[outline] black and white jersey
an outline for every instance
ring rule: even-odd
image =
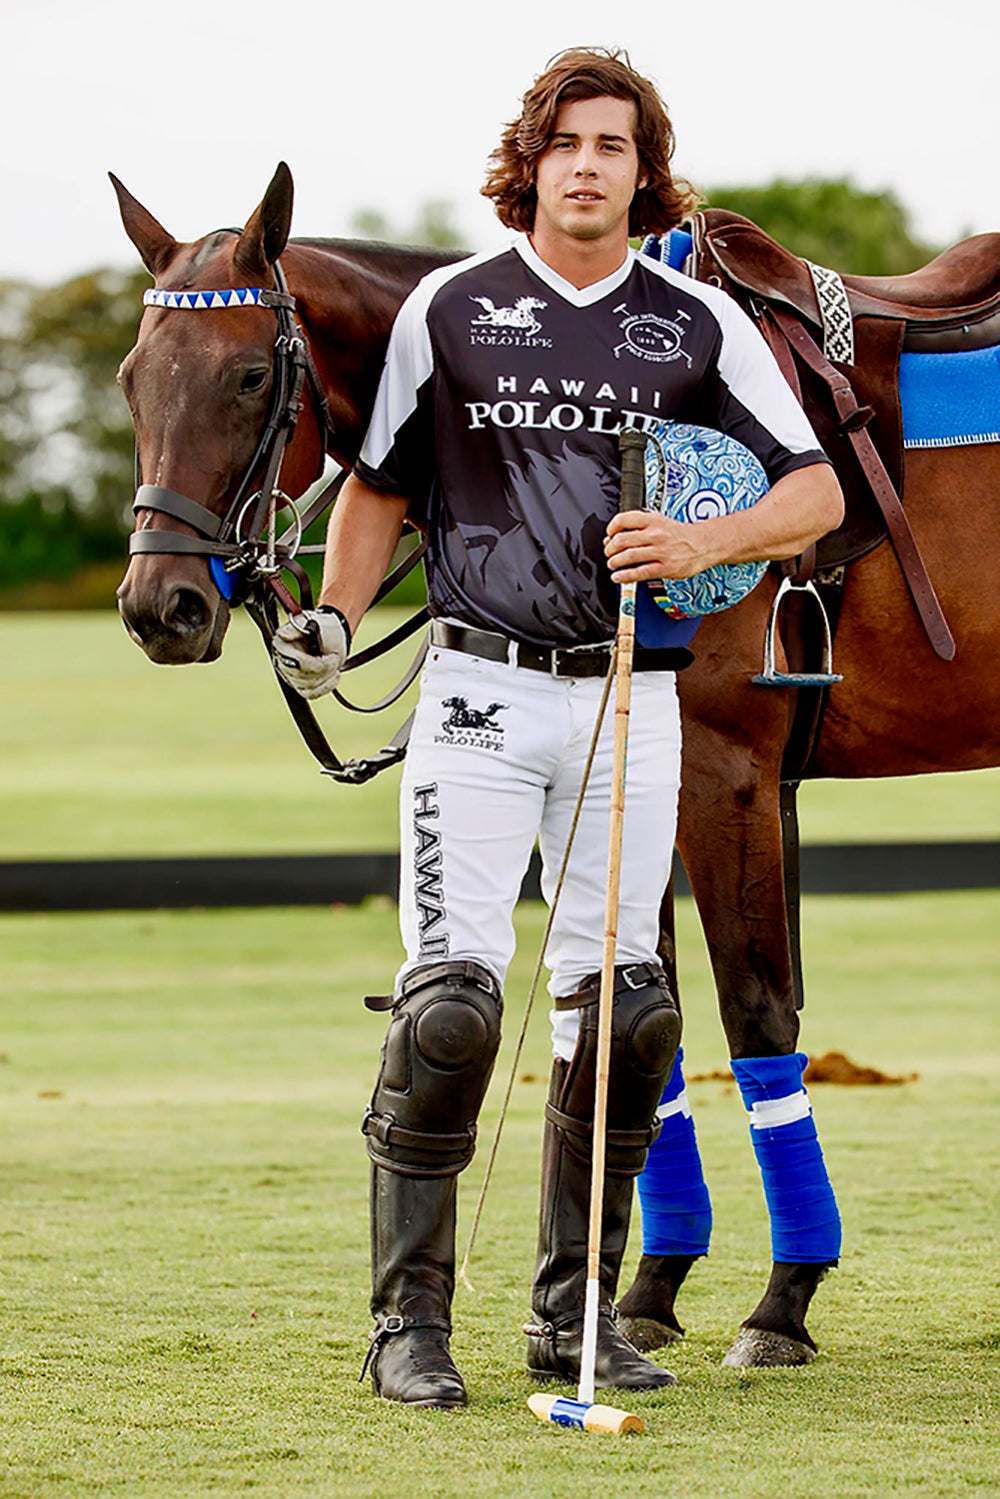
[[[825,459],[811,428],[759,333],[730,298],[632,250],[615,274],[580,291],[541,261],[525,235],[504,252],[479,255],[430,272],[404,303],[395,321],[376,405],[355,472],[370,486],[411,499],[411,517],[430,534],[428,581],[431,612],[541,645],[604,641],[614,634],[618,598],[602,553],[606,526],[618,508],[620,476],[617,435],[621,428],[669,418],[709,426],[739,439],[759,457],[772,483],[793,470]]]

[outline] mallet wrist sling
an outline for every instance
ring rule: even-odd
[[[458,624],[448,620],[434,619],[430,625],[430,645],[542,672],[558,678],[605,676],[609,670],[612,642],[563,647],[547,647],[515,641],[501,634]],[[633,657],[633,671],[674,671],[682,669],[691,661],[691,654],[686,648],[647,649],[636,644]]]

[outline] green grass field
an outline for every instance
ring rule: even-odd
[[[457,1293],[455,1350],[474,1402],[466,1413],[411,1412],[376,1400],[357,1380],[367,1333],[366,1161],[357,1125],[372,1082],[383,1021],[362,1009],[360,995],[382,989],[399,957],[393,910],[221,912],[2,918],[0,1119],[3,1195],[0,1330],[0,1495],[8,1499],[262,1494],[280,1499],[539,1499],[721,1499],[837,1499],[1000,1494],[1000,1295],[997,1262],[1000,1024],[995,973],[1000,894],[806,900],[806,1050],[839,1049],[892,1073],[919,1072],[919,1081],[889,1088],[814,1087],[813,1103],[846,1223],[843,1265],[819,1291],[810,1324],[823,1352],[809,1369],[737,1374],[719,1367],[722,1354],[763,1287],[769,1259],[765,1213],[742,1109],[732,1084],[700,1082],[690,1087],[716,1213],[712,1255],[692,1276],[680,1309],[689,1337],[667,1360],[682,1381],[675,1390],[628,1401],[648,1424],[643,1437],[603,1438],[538,1426],[527,1412],[520,1331],[532,1261],[540,1118],[548,1060],[545,1013],[535,1014],[468,1290]],[[721,1068],[726,1056],[690,902],[681,903],[680,942],[689,1072]],[[520,950],[508,989],[507,1036],[483,1122],[488,1139],[541,928],[539,907],[519,912]],[[461,1180],[463,1243],[486,1151]]]
[[[5,692],[0,732],[0,859],[390,849],[397,845],[395,798],[399,772],[389,772],[361,788],[339,786],[320,776],[291,721],[253,625],[237,614],[219,663],[176,669],[152,666],[128,639],[115,613],[0,614],[0,654]],[[808,841],[841,841],[1000,838],[1000,769],[968,774],[881,781],[816,783],[803,788],[800,800],[803,837]],[[340,755],[371,753],[390,738],[407,708],[365,719],[323,703],[319,712]],[[364,702],[376,700],[410,655],[404,645],[386,669],[367,669],[357,691]]]

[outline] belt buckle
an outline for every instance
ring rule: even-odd
[[[584,660],[589,659],[594,659],[596,653],[602,649],[601,644],[584,644],[565,648],[557,647],[551,648],[549,668],[550,676],[557,679],[571,678],[580,674],[572,672],[573,657]],[[562,658],[569,658],[569,665],[567,670],[562,670]]]

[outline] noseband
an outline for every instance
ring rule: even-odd
[[[295,520],[279,541],[274,531],[278,502],[291,503],[277,487],[284,454],[301,413],[303,389],[308,380],[318,419],[323,455],[330,448],[333,431],[327,400],[304,335],[294,316],[295,300],[290,294],[280,263],[273,264],[276,289],[254,288],[188,291],[146,290],[143,305],[192,312],[258,305],[275,310],[278,328],[273,350],[273,382],[268,414],[253,456],[227,512],[222,517],[199,502],[167,487],[139,483],[132,510],[153,510],[182,521],[197,533],[193,536],[170,529],[144,530],[131,533],[129,553],[208,556],[213,579],[225,600],[245,600],[255,582],[278,576],[282,568],[292,568],[301,588],[310,589],[306,575],[294,561],[304,530],[332,501],[336,494],[324,492],[325,504],[300,517],[292,506]],[[254,476],[263,469],[264,476],[259,488],[251,491]],[[302,607],[311,607],[311,597],[303,596]]]

